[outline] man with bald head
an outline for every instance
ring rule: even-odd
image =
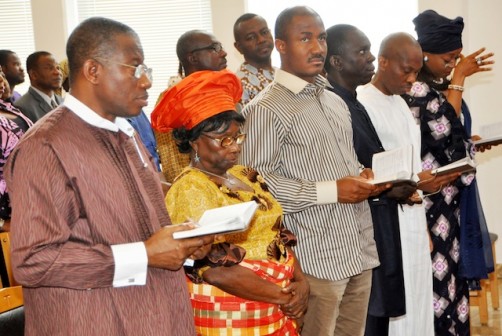
[[[217,71],[226,69],[227,65],[226,58],[227,54],[222,45],[215,36],[207,32],[200,30],[190,30],[181,35],[177,42],[176,51],[179,61],[179,66],[178,75],[170,78],[168,84],[168,88],[160,94],[157,103],[161,100],[165,92],[171,87],[178,83],[183,78],[195,72],[205,70],[210,70]],[[172,183],[174,180],[189,163],[190,161],[189,155],[185,153],[180,153],[172,137],[172,132],[162,132],[155,130],[157,142],[157,150],[160,157],[162,172],[167,182]]]
[[[217,40],[215,36],[207,32],[199,30],[192,30],[184,33],[178,40],[176,47],[176,52],[180,62],[179,73],[180,77],[185,77],[196,71],[207,70],[224,70],[227,66],[227,62],[226,58],[227,54],[223,48],[222,44]]]
[[[420,177],[419,188],[426,192],[434,192],[443,184],[447,183],[458,175],[448,175],[444,177],[433,177],[429,171],[422,172],[420,156],[421,141],[420,130],[413,117],[407,104],[400,95],[410,90],[423,63],[421,47],[413,37],[406,33],[395,33],[386,37],[381,44],[378,59],[378,69],[370,84],[363,87],[359,92],[359,99],[366,109],[382,143],[386,151],[411,144],[413,148],[414,173]],[[399,212],[399,218],[402,247],[403,269],[405,284],[406,306],[406,315],[391,320],[389,328],[389,335],[412,335],[423,336],[434,335],[433,324],[433,314],[432,274],[426,218],[424,205],[416,204],[412,206],[404,204]]]
[[[284,211],[284,224],[298,236],[298,244],[294,250],[299,259],[310,285],[310,294],[302,335],[363,335],[371,283],[371,269],[378,265],[378,257],[373,236],[373,227],[367,198],[382,191],[367,182],[373,175],[370,169],[362,169],[354,150],[350,115],[346,105],[340,97],[325,89],[327,83],[322,74],[327,49],[326,42],[326,31],[319,15],[308,7],[300,6],[286,9],[278,16],[275,26],[275,46],[281,57],[281,68],[276,70],[275,80],[243,108],[243,113],[247,120],[243,131],[249,136],[242,148],[241,159],[244,164],[256,168],[266,180],[271,192],[279,201]]]

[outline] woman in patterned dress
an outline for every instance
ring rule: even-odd
[[[489,58],[494,54],[486,53],[481,49],[465,57],[461,55],[462,47],[461,36],[464,24],[461,17],[452,20],[442,16],[431,10],[419,14],[413,21],[424,56],[424,64],[410,92],[403,96],[410,107],[412,113],[420,126],[422,139],[421,156],[423,170],[434,169],[472,155],[473,147],[465,131],[460,117],[463,87],[465,78],[480,71],[491,70],[486,66],[493,63]],[[461,195],[465,186],[469,185],[474,177],[474,173],[464,173],[456,180],[425,197],[428,226],[433,245],[431,254],[433,273],[433,297],[435,318],[434,322],[436,335],[469,335],[469,296],[467,279],[460,276],[459,268],[464,252],[464,240],[472,237],[461,235],[460,218]],[[473,232],[479,232],[479,226],[471,228]]]
[[[190,153],[191,163],[175,180],[166,197],[166,205],[174,223],[182,223],[188,219],[197,220],[208,209],[250,201],[258,202],[259,207],[247,231],[221,236],[206,258],[185,269],[188,277],[188,282],[198,335],[297,335],[297,319],[301,317],[306,308],[309,290],[308,284],[290,247],[296,242],[296,238],[282,226],[282,208],[268,191],[265,181],[255,170],[237,164],[241,144],[246,138],[240,131],[245,119],[235,111],[235,104],[240,100],[242,92],[239,79],[228,71],[202,71],[190,75],[168,91],[155,110],[166,109],[170,113],[161,113],[168,119],[160,121],[164,126],[174,128],[173,134],[180,151]]]
[[[1,136],[0,141],[0,223],[1,221],[0,231],[8,231],[10,227],[10,220],[11,210],[9,196],[8,196],[6,183],[3,174],[3,168],[11,152],[17,144],[24,133],[32,126],[32,122],[26,117],[15,107],[2,99],[0,99],[0,132]],[[7,81],[4,76],[4,75],[0,67],[0,97],[4,97],[4,93],[10,89]]]

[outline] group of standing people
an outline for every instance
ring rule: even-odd
[[[0,229],[9,230],[11,209],[3,172],[3,168],[8,157],[19,141],[21,136],[38,120],[57,106],[62,103],[62,98],[54,92],[61,87],[63,76],[55,59],[50,53],[41,51],[30,54],[26,62],[28,75],[30,79],[31,85],[27,93],[21,96],[15,89],[17,85],[23,83],[25,78],[25,73],[20,60],[16,53],[10,50],[1,49],[0,54],[0,114],[2,127],[0,128],[2,140],[1,148],[2,152],[2,157],[0,165],[0,190],[1,200]]]
[[[137,34],[125,24],[103,18],[91,18],[81,23],[70,36],[67,45],[71,90],[64,103],[36,124],[11,152],[5,173],[12,206],[12,258],[15,277],[23,286],[26,316],[26,334],[195,335],[363,335],[469,335],[468,280],[475,280],[487,274],[481,250],[462,236],[463,190],[474,179],[472,174],[449,173],[438,177],[430,171],[471,154],[472,144],[461,118],[462,94],[465,77],[491,68],[493,54],[481,50],[462,57],[462,18],[450,20],[432,11],[424,11],[414,21],[419,41],[404,33],[391,34],[381,42],[376,74],[368,38],[353,25],[336,25],[326,30],[319,14],[303,5],[281,11],[275,25],[275,42],[263,18],[250,13],[242,16],[234,25],[235,47],[244,54],[253,54],[241,67],[237,76],[226,69],[225,50],[212,34],[192,30],[181,37],[176,49],[180,62],[180,78],[160,96],[151,118],[157,134],[167,132],[165,147],[181,152],[178,170],[166,195],[163,191],[156,163],[126,119],[137,116],[146,104],[152,78]],[[190,229],[205,210],[254,200],[259,206],[247,232],[174,239],[173,232]],[[374,186],[371,160],[373,154],[407,145],[413,145],[415,184]],[[483,245],[480,224],[469,221],[471,236]],[[280,68],[271,68],[270,56],[274,43],[282,61]],[[475,273],[461,266],[465,259],[482,269]],[[11,106],[0,101],[13,114],[22,119]],[[30,173],[35,166],[40,174]]]
[[[369,41],[361,31],[351,25],[336,25],[325,31],[320,17],[308,8],[299,7],[282,12],[276,21],[275,45],[281,57],[281,68],[274,70],[274,82],[258,90],[242,108],[244,134],[229,132],[228,124],[216,131],[236,147],[228,151],[234,156],[241,150],[239,163],[257,170],[284,210],[284,224],[297,238],[295,250],[310,288],[308,309],[302,320],[302,334],[362,333],[369,335],[405,334],[412,330],[418,335],[447,334],[465,334],[469,331],[467,280],[478,279],[486,275],[488,267],[482,258],[475,261],[483,271],[467,277],[459,272],[459,219],[461,187],[452,191],[453,186],[471,183],[473,174],[452,173],[439,176],[432,175],[431,170],[463,158],[473,145],[468,138],[457,134],[462,128],[451,129],[448,121],[443,129],[430,120],[441,121],[442,115],[431,116],[416,110],[414,103],[429,109],[431,103],[408,98],[421,83],[423,73],[434,71],[433,80],[445,83],[434,94],[443,98],[452,89],[453,97],[462,90],[465,78],[474,73],[490,69],[492,55],[481,50],[458,61],[437,61],[451,56],[456,60],[460,58],[463,23],[461,18],[450,20],[432,11],[426,11],[415,19],[418,41],[404,32],[393,34],[383,40],[378,57],[378,70],[375,75]],[[234,194],[229,186],[234,176],[246,175],[246,169],[239,174],[229,165],[199,169],[204,157],[199,157],[195,138],[182,132],[191,141],[191,163],[174,183],[175,196],[167,196],[175,214],[177,200],[185,200],[178,206],[188,209],[202,202],[192,195],[203,186],[188,188],[196,182],[184,183],[193,171],[213,181],[222,192],[238,199],[243,192]],[[414,148],[414,168],[418,184],[376,187],[363,182],[372,176],[370,170],[360,170],[360,163],[370,169],[372,154],[397,148],[409,144]],[[191,82],[187,79],[169,91],[152,114],[153,126],[172,127],[176,102],[184,101],[180,92]],[[457,143],[460,155],[451,150],[447,160],[430,163],[430,155],[423,152],[422,142],[431,137],[440,141],[428,140],[435,152],[445,152],[439,143]],[[249,40],[264,39],[260,44],[264,55],[267,51],[266,26]],[[237,20],[233,33],[238,36],[237,26],[256,16],[247,14]],[[464,253],[472,258],[473,246],[483,246],[478,241],[465,244],[472,249]],[[259,66],[251,72],[253,79],[264,78]],[[204,110],[203,104],[199,104],[190,112],[179,113],[187,118],[197,109]],[[447,203],[431,207],[431,199],[435,197]],[[481,232],[479,224],[471,224],[472,231]],[[243,64],[238,75],[253,67]],[[451,79],[447,79],[455,66],[459,68]],[[251,87],[250,80],[244,79],[243,88]],[[482,256],[482,249],[477,248],[477,257]],[[179,146],[183,141],[173,134]],[[205,198],[213,201],[218,198],[213,195]],[[462,126],[460,119],[450,122]],[[194,308],[198,317],[204,313]],[[363,85],[358,95],[355,88]],[[217,206],[228,204],[218,200]],[[211,148],[213,160],[216,148]],[[214,133],[205,138],[214,139]],[[328,81],[320,74],[324,71]]]

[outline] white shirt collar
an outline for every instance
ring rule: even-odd
[[[114,123],[102,117],[76,98],[70,94],[67,94],[65,98],[64,105],[68,108],[84,121],[93,126],[115,132],[121,131],[130,137],[132,137],[134,133],[134,129],[125,118],[120,117],[116,117]]]
[[[36,88],[32,86],[30,87],[36,92],[47,102],[49,106],[52,106],[52,100],[56,101],[55,100],[55,97],[53,93],[52,97],[47,95],[47,94]]]
[[[308,82],[292,74],[281,69],[277,69],[274,80],[279,83],[291,91],[295,94],[297,94],[301,92],[308,84]]]
[[[281,69],[276,69],[275,74],[274,80],[282,85],[291,91],[295,94],[297,94],[304,90],[307,85],[312,84],[308,82],[288,72]],[[318,75],[315,80],[315,83],[312,83],[317,87],[324,88],[327,84],[327,80],[322,76]]]

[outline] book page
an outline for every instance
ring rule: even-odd
[[[258,206],[258,204],[254,201],[249,201],[232,205],[206,210],[197,223],[196,222],[197,227],[193,229],[173,233],[173,239],[179,239],[193,237],[204,235],[220,233],[226,233],[242,231],[246,230]]]
[[[502,122],[496,122],[498,123],[487,124],[480,127],[479,135],[481,139],[473,142],[476,145],[489,144],[493,145],[502,144]]]
[[[432,170],[431,173],[440,175],[445,174],[456,172],[462,172],[460,173],[468,172],[476,170],[477,163],[473,160],[468,157],[464,158],[444,166]]]
[[[411,180],[413,175],[413,145],[408,145],[401,147],[395,149],[374,154],[372,160],[372,168],[374,175],[374,180],[368,181],[373,184],[391,183],[406,180]]]

